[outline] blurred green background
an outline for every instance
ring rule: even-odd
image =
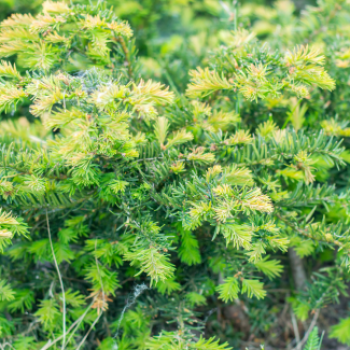
[[[136,44],[143,76],[156,78],[170,85],[174,89],[184,90],[188,82],[188,71],[201,64],[211,48],[218,47],[221,32],[234,27],[233,11],[236,1],[227,0],[98,0],[104,3],[107,9],[112,8],[118,18],[126,20],[130,23],[134,31]],[[252,27],[259,37],[269,36],[282,27],[287,30],[286,23],[293,23],[292,16],[298,16],[305,6],[315,4],[314,0],[280,0],[276,1],[268,0],[238,0],[238,24],[244,28]],[[43,0],[0,0],[0,19],[2,20],[14,13],[30,13],[34,14],[40,12]],[[97,0],[69,0],[75,4],[96,3]]]

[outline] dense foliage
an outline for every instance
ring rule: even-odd
[[[350,5],[340,0],[325,0],[296,16],[293,4],[282,0],[271,7],[227,2],[151,1],[115,2],[113,10],[108,2],[76,1],[72,3],[46,1],[36,15],[16,14],[2,21],[0,35],[0,112],[0,178],[1,211],[0,216],[0,332],[3,349],[28,349],[230,349],[234,346],[261,344],[280,346],[275,333],[276,319],[288,309],[292,319],[292,335],[285,340],[297,349],[319,350],[321,341],[315,326],[323,309],[346,295],[350,264],[349,129],[347,125],[350,56],[348,48]],[[326,334],[344,343],[350,343],[350,317],[345,317]],[[185,3],[190,17],[181,14],[179,24],[171,18]],[[197,16],[201,20],[195,25],[190,21]]]

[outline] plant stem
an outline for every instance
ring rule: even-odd
[[[295,248],[290,247],[288,250],[288,254],[291,266],[293,277],[295,284],[296,290],[299,292],[303,290],[305,288],[307,280],[305,271],[303,266],[303,262],[301,258],[299,257],[294,249]]]
[[[69,341],[74,334],[76,330],[77,329],[84,318],[89,310],[90,310],[94,302],[94,300],[89,306],[82,316],[75,321],[70,327],[67,332],[68,335],[72,329],[73,330],[71,335],[68,340],[69,343]],[[54,340],[54,341],[49,340],[40,350],[46,350],[63,338],[63,335]],[[73,331],[74,326],[75,328]]]
[[[234,30],[237,31],[238,25],[238,0],[234,0],[233,2],[234,10]]]
[[[84,343],[90,333],[95,325],[98,321],[102,314],[102,311],[95,320],[86,334],[80,343],[77,349],[75,350],[79,350]]]
[[[291,311],[291,317],[292,321],[293,329],[296,339],[297,344],[300,343],[300,336],[298,327],[296,318],[294,313],[292,309]]]
[[[301,348],[308,339],[309,336],[311,332],[315,326],[318,318],[319,317],[320,309],[317,309],[315,313],[311,323],[310,324],[310,325],[302,340],[297,344],[298,345],[291,350],[301,350]]]
[[[125,42],[124,38],[120,36],[119,36],[115,38],[115,41],[119,42],[121,46],[125,56],[125,61],[127,62],[128,70],[128,74],[130,79],[132,78],[133,74],[133,73],[130,60],[130,56],[129,51]]]
[[[234,10],[234,30],[237,31],[238,27],[238,0],[234,0],[233,2]],[[236,100],[235,111],[238,116],[240,113],[240,97],[239,92],[237,89]]]
[[[51,234],[47,209],[46,212],[46,218],[48,234],[49,239],[53,257],[59,280],[62,292],[62,299],[63,307],[62,305],[63,311],[63,336],[62,345],[61,349],[64,350],[65,349],[66,339],[66,308],[65,293],[64,286],[62,278],[57,261],[54,250]]]

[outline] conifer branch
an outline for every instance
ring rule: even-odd
[[[121,36],[116,36],[118,37],[114,37],[114,39],[115,41],[120,43],[122,50],[124,53],[125,59],[125,63],[127,67],[128,71],[128,75],[131,80],[133,77],[133,73],[132,66],[131,64],[129,51],[125,42],[124,38]]]
[[[96,324],[99,320],[103,313],[102,311],[101,313],[99,313],[97,317],[94,321],[90,327],[88,331],[83,338],[79,344],[76,350],[79,350],[84,344],[87,338]]]
[[[70,336],[67,341],[68,345],[71,339],[74,335],[76,331],[79,327],[81,323],[84,319],[88,312],[91,308],[94,302],[95,301],[93,301],[81,316],[74,322],[72,324],[68,329],[67,332]],[[40,350],[46,350],[61,340],[64,336],[64,334],[62,334],[62,335],[56,338],[52,341],[53,340],[49,340]],[[72,330],[72,333],[70,335],[70,333]]]
[[[160,47],[159,35],[165,32],[156,18],[173,18],[175,0],[143,6],[136,16],[123,12],[136,25],[135,40],[129,23],[117,20],[107,1],[97,4],[84,0],[79,4],[48,0],[43,3],[42,12],[35,15],[13,15],[0,25],[0,107],[3,115],[0,126],[0,198],[3,209],[0,214],[0,244],[1,260],[13,268],[1,270],[0,297],[0,332],[9,348],[21,350],[34,348],[38,341],[43,341],[42,350],[54,347],[84,349],[138,348],[142,344],[147,350],[180,348],[215,350],[230,350],[228,345],[210,337],[211,326],[206,340],[202,326],[220,300],[227,320],[233,303],[244,294],[246,308],[256,299],[252,313],[275,307],[286,301],[265,296],[291,289],[283,269],[289,264],[280,255],[291,254],[291,267],[298,267],[303,258],[312,268],[306,288],[304,272],[294,278],[301,291],[288,300],[292,305],[292,321],[299,350],[309,333],[308,348],[320,347],[316,330],[308,331],[300,341],[296,320],[316,322],[314,313],[345,295],[350,266],[350,231],[348,227],[350,195],[347,186],[350,159],[349,142],[340,140],[350,135],[346,98],[349,89],[345,74],[350,66],[347,30],[337,33],[346,23],[350,6],[343,1],[340,7],[326,3],[306,9],[301,18],[291,10],[284,16],[278,2],[268,9],[247,6],[238,14],[239,1],[221,5],[230,21],[215,20],[215,11],[210,11],[211,26],[198,32],[201,20],[173,32],[189,34],[190,41],[175,35]],[[247,332],[254,336],[257,329],[263,330],[266,340],[273,333],[279,316],[272,323],[264,317],[255,317],[254,324]],[[49,285],[39,277],[53,258],[62,293],[54,293],[55,281]],[[141,278],[142,284],[136,287],[133,302],[126,305],[119,320],[109,324],[124,297]],[[348,319],[344,319],[332,332],[332,336],[347,342]],[[208,11],[193,1],[180,5],[200,17]],[[140,42],[148,48],[136,66],[134,43]],[[319,40],[300,47],[312,30]],[[331,250],[332,254],[325,265],[319,254]],[[224,330],[229,341],[236,329],[234,325]],[[266,281],[274,281],[282,287],[265,289]],[[179,26],[184,24],[181,16],[166,24]],[[136,298],[147,283],[147,296]],[[63,261],[67,270],[64,277],[58,267]],[[109,329],[118,329],[116,338],[110,337]],[[332,12],[335,8],[340,14],[336,24]],[[160,76],[169,82],[170,88],[159,82]],[[330,26],[319,31],[319,22]],[[86,306],[86,294],[93,302]],[[282,29],[274,36],[277,23]],[[34,328],[27,318],[36,319]],[[57,240],[53,240],[52,231],[57,232]],[[166,325],[174,319],[176,327]]]

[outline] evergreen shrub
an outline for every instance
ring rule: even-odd
[[[268,32],[264,42],[238,24],[236,6],[232,30],[219,31],[217,40],[220,44],[190,73],[186,90],[166,74],[170,88],[144,73],[129,24],[116,18],[114,12],[103,3],[69,5],[64,2],[45,1],[40,15],[13,15],[0,24],[0,107],[2,114],[0,125],[0,188],[1,202],[0,225],[1,268],[0,295],[0,331],[3,349],[131,349],[198,349],[202,350],[231,349],[237,343],[232,326],[224,327],[231,309],[238,306],[252,319],[257,318],[256,326],[249,329],[252,334],[265,336],[273,325],[268,319],[261,320],[267,307],[272,311],[274,291],[287,286],[291,291],[288,301],[294,322],[311,320],[295,349],[317,350],[321,345],[316,325],[321,309],[346,295],[350,261],[348,143],[340,139],[350,135],[347,125],[347,82],[344,77],[349,57],[342,39],[327,50],[316,41],[331,40],[335,30],[316,33],[322,36],[308,45],[303,38],[312,36],[298,19],[294,19],[299,36],[284,35],[280,43]],[[331,330],[331,335],[344,343],[349,342],[349,319],[345,318]],[[318,12],[310,8],[307,17],[317,19],[323,15],[321,2]],[[318,263],[311,271],[304,271],[305,260]],[[337,8],[346,19],[350,12],[340,0],[343,7]],[[288,273],[295,279],[288,285]]]

